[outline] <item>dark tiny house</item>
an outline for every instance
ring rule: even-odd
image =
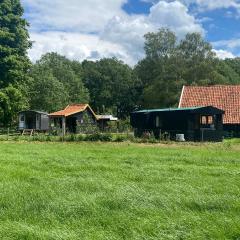
[[[131,113],[131,124],[135,131],[135,136],[141,137],[144,132],[150,132],[154,134],[156,138],[159,138],[161,134],[165,133],[169,134],[172,140],[176,139],[176,134],[184,134],[186,141],[222,141],[223,137],[223,117],[224,111],[214,107],[210,106],[206,107],[181,108],[144,110]]]
[[[29,111],[23,111],[19,112],[19,130],[28,130],[45,131],[49,130],[49,120],[48,113],[44,112],[37,111],[31,110],[27,110]]]

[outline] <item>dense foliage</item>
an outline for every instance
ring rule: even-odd
[[[30,108],[35,109],[42,110],[50,112],[55,111],[61,109],[70,103],[89,103],[89,94],[87,89],[84,85],[82,79],[81,74],[77,74],[75,71],[71,61],[62,56],[55,53],[50,53],[43,56],[37,63],[33,65],[30,72],[31,80],[29,83],[29,94]]]
[[[23,8],[22,8],[19,0],[2,0],[0,3],[0,124],[6,126],[12,123],[16,116],[18,111],[27,106],[26,98],[24,92],[26,82],[29,80],[28,71],[30,67],[30,61],[27,55],[27,50],[30,48],[31,44],[27,30],[28,24],[22,17],[23,13]]]
[[[117,59],[113,58],[114,59],[103,59],[97,62],[85,61],[82,63],[84,75],[84,81],[86,86],[89,90],[90,94],[90,102],[93,107],[100,113],[104,113],[108,112],[116,114],[119,117],[125,117],[129,115],[129,112],[133,110],[136,106],[140,92],[141,87],[141,83],[138,79],[133,70],[127,65]]]
[[[162,29],[155,33],[149,33],[145,35],[146,41],[145,45],[146,57],[136,65],[136,71],[143,84],[143,100],[142,104],[146,107],[168,107],[175,106],[178,102],[179,96],[183,85],[202,85],[225,84],[233,84],[240,83],[239,78],[240,74],[236,72],[237,66],[233,64],[236,60],[230,60],[222,61],[216,58],[211,45],[203,39],[200,34],[196,33],[187,34],[179,43],[174,33],[167,29]]]
[[[216,57],[211,45],[198,33],[190,33],[180,40],[176,36],[174,32],[164,28],[157,32],[145,34],[145,58],[138,62],[136,66],[132,68],[116,58],[106,58],[95,62],[86,60],[81,63],[77,61],[73,61],[56,53],[46,53],[37,63],[31,64],[26,54],[31,45],[27,29],[28,24],[23,18],[23,10],[19,0],[2,0],[0,4],[0,103],[0,125],[8,126],[16,120],[17,112],[23,109],[28,108],[50,112],[61,109],[71,103],[90,103],[93,109],[100,114],[106,114],[111,113],[123,119],[127,118],[131,111],[145,107],[154,108],[177,106],[180,93],[183,85],[240,84],[240,58],[221,60]]]

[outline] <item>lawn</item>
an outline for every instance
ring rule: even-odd
[[[63,240],[108,239],[144,239],[148,240],[157,239],[240,239],[240,144],[232,142],[213,144],[196,145],[178,144],[158,144],[154,145],[125,143],[48,143],[0,142],[0,239],[7,240],[52,240],[59,239]]]

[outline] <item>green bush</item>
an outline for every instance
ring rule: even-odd
[[[80,142],[83,141],[85,141],[85,135],[81,134],[79,135],[78,135],[76,140]]]
[[[113,138],[112,139],[112,135],[107,133],[108,134],[95,133],[94,134],[90,134],[85,137],[85,141],[98,141],[107,142],[111,142]]]

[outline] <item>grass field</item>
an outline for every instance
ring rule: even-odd
[[[107,239],[111,240],[118,239],[210,239],[240,239],[240,143],[229,142],[218,144],[190,145],[180,144],[150,145],[123,143],[32,143],[0,142],[0,239],[7,240],[51,240],[60,239],[64,240]]]

